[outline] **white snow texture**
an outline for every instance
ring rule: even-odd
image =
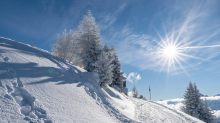
[[[88,72],[81,68],[70,64],[53,56],[48,52],[29,45],[1,37],[0,38],[0,123],[108,123],[129,122],[162,123],[160,122],[171,123],[196,123],[203,122],[180,111],[175,110],[154,102],[135,98],[127,96],[110,87],[104,89],[99,86],[98,74],[94,72]]]

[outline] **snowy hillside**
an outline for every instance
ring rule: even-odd
[[[204,102],[205,98],[206,98],[208,104],[212,109],[215,116],[218,122],[220,123],[220,96],[218,95],[216,96],[208,97],[201,97],[203,100]],[[177,99],[173,99],[161,101],[157,101],[157,103],[159,103],[171,108],[177,110],[182,110],[183,105],[184,101],[184,99],[183,98],[179,98]]]
[[[2,38],[0,36],[0,123],[27,123],[31,122],[42,123],[72,123],[76,122],[97,123],[137,122],[164,122],[168,123],[179,122],[203,122],[199,120],[187,115],[184,113],[169,108],[165,106],[151,101],[147,101],[133,98],[120,93],[114,89],[110,87],[103,89],[97,84],[98,78],[97,73],[87,72],[83,69],[69,64],[51,55],[50,53],[31,46],[8,39]]]

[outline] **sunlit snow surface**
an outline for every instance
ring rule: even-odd
[[[212,109],[215,116],[218,122],[220,123],[220,96],[212,96],[210,97],[200,97],[204,100],[203,101],[206,99],[208,104]],[[182,110],[183,104],[184,106],[183,102],[184,104],[184,99],[182,98],[178,98],[176,99],[172,99],[168,100],[158,101],[156,102],[162,104],[173,109],[180,110]]]
[[[201,121],[185,114],[179,111],[174,110],[162,105],[150,101],[132,98],[121,93],[110,87],[103,89],[97,84],[98,78],[97,73],[88,72],[78,67],[69,64],[53,56],[48,52],[26,44],[0,37],[0,123],[26,123],[30,122],[43,123],[104,123],[131,122],[145,122],[149,123],[162,122],[170,123],[175,122],[201,122]]]

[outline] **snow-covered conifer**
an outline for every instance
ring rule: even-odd
[[[89,71],[93,71],[95,68],[92,64],[96,62],[99,55],[101,51],[101,39],[99,35],[99,29],[95,22],[95,18],[92,15],[90,11],[89,12],[88,10],[87,15],[84,16],[82,21],[80,21],[80,23],[78,27],[78,31],[79,35],[78,39],[80,43],[81,51],[82,58],[85,64],[85,69]]]
[[[132,87],[133,97],[137,98],[138,96],[138,92],[135,85],[134,85],[133,89]]]
[[[141,96],[138,98],[142,99],[143,97],[143,95],[139,95]]]
[[[196,83],[194,81],[194,89],[195,101],[194,106],[195,104],[195,108],[193,112],[193,116],[199,119],[203,120],[204,115],[204,111],[203,107],[204,105],[202,101],[201,96],[197,87]]]
[[[184,108],[183,108],[185,113],[189,114],[189,115],[193,116],[195,108],[195,95],[194,88],[191,82],[189,82],[189,86],[188,86],[185,94],[184,95],[185,105],[184,103]]]
[[[203,118],[204,118],[203,122],[204,121],[207,123],[216,123],[215,119],[215,115],[214,117],[212,110],[208,105],[206,100],[205,98],[204,111],[205,113]]]
[[[184,96],[185,104],[183,109],[185,113],[186,113],[197,118],[206,122],[207,123],[213,123],[215,122],[214,117],[212,114],[210,107],[208,107],[207,103],[205,100],[205,105],[202,101],[201,96],[198,89],[196,85],[196,83],[195,82],[193,86],[191,82],[189,83],[189,87],[187,87],[187,90]]]
[[[123,81],[127,79],[126,78],[124,75],[124,72],[121,71],[121,64],[116,53],[116,50],[114,46],[112,45],[111,51],[112,51],[114,59],[113,62],[113,66],[114,64],[113,69],[113,80],[112,84],[115,85],[117,85],[121,90],[123,87]]]
[[[96,62],[92,64],[95,68],[94,70],[98,73],[99,73],[100,82],[99,85],[104,88],[108,86],[107,85],[111,84],[112,82],[112,78],[113,74],[112,73],[112,69],[113,65],[111,64],[113,59],[109,59],[107,53],[103,51],[102,51],[100,55],[99,55],[97,60]]]
[[[107,44],[105,44],[102,50],[105,52],[106,52],[106,53],[108,56],[108,58],[112,58],[114,53],[112,52],[110,48],[109,48]]]

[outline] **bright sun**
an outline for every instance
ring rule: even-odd
[[[163,53],[166,57],[171,58],[172,58],[176,57],[177,53],[177,48],[174,46],[168,46],[164,48]]]

